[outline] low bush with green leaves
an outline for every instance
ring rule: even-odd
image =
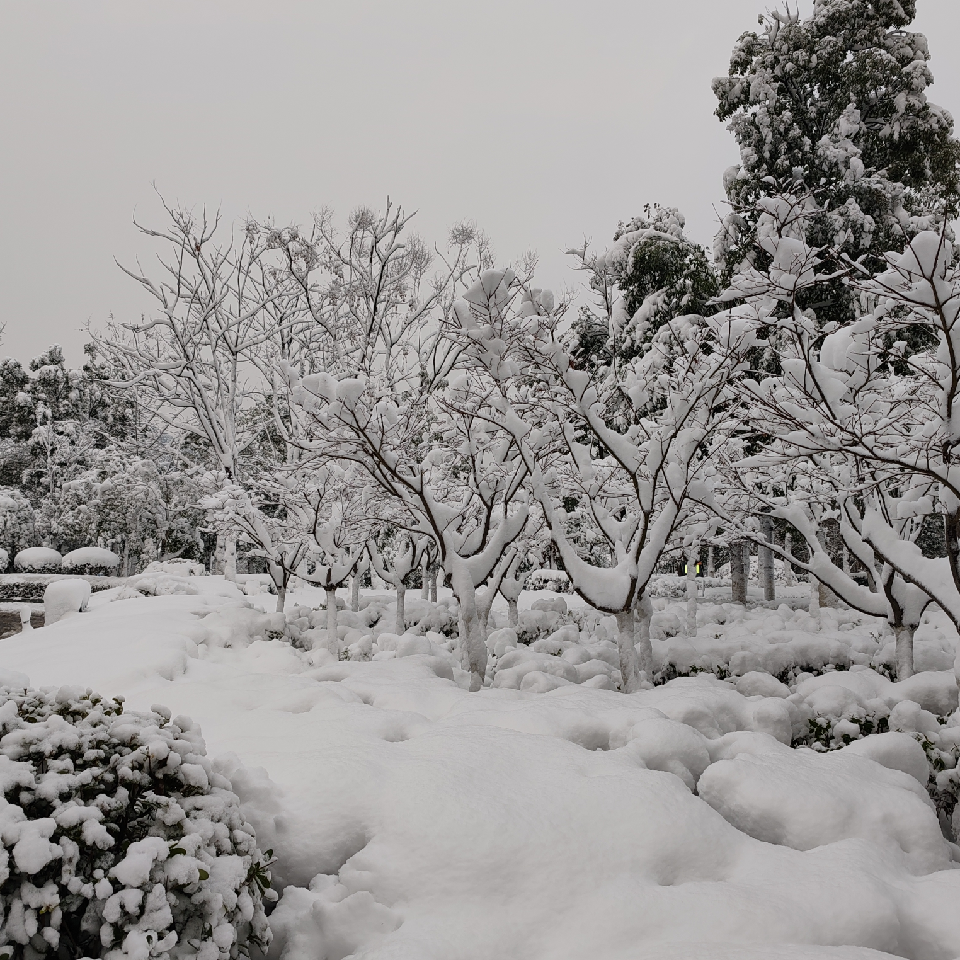
[[[0,958],[19,960],[94,958],[145,960],[194,957],[200,960],[225,960],[247,954],[251,944],[265,949],[270,938],[263,901],[273,899],[269,872],[270,852],[260,853],[253,830],[244,820],[229,781],[212,770],[198,726],[158,705],[148,713],[124,712],[122,698],[111,700],[77,688],[0,689]]]

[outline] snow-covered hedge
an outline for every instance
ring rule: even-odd
[[[22,550],[16,554],[14,561],[15,570],[23,572],[41,573],[60,570],[62,565],[62,555],[54,549],[43,547],[32,547]]]
[[[62,568],[66,571],[88,575],[110,575],[115,574],[121,563],[120,557],[111,551],[103,548],[95,547],[87,547],[75,550],[65,555],[62,560]]]
[[[155,705],[150,713],[123,713],[122,699],[107,700],[77,687],[41,690],[0,688],[0,952],[0,958],[31,960],[41,957],[157,960],[188,956],[203,960],[224,960],[246,954],[250,943],[265,948],[270,937],[262,901],[269,892],[268,857],[259,851],[253,830],[243,819],[229,781],[212,770],[199,729],[186,717],[171,718],[167,708]]]

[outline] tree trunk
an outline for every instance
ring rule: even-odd
[[[707,561],[706,576],[711,579],[715,577],[715,555],[714,544],[709,544],[707,550]]]
[[[817,619],[820,617],[820,586],[819,582],[813,574],[809,574],[808,577],[810,590],[808,611],[811,616]]]
[[[687,636],[693,638],[697,636],[697,608],[698,604],[697,593],[697,564],[700,552],[698,544],[689,548],[686,553],[686,592],[687,596],[686,629]]]
[[[795,581],[793,568],[791,560],[792,556],[792,536],[790,532],[786,532],[784,540],[784,551],[786,555],[784,562],[784,581],[786,585],[792,585]]]
[[[357,612],[359,603],[359,573],[354,573],[350,579],[350,605],[349,607],[352,612]]]
[[[620,669],[622,681],[621,691],[628,694],[636,692],[640,689],[640,683],[635,646],[635,621],[633,608],[616,614],[616,619],[618,627],[618,646]]]
[[[429,563],[427,557],[424,557],[421,566],[421,600],[429,601],[430,597],[429,576]]]
[[[236,582],[237,576],[237,539],[235,534],[230,534],[225,537],[224,544],[224,576],[226,580]]]
[[[653,612],[653,605],[645,590],[639,601],[635,605],[636,631],[636,643],[634,649],[637,653],[639,666],[645,680],[652,684],[654,679],[654,662],[652,645],[650,637],[650,629]]]
[[[277,596],[276,613],[284,613],[286,595],[286,587],[281,585],[277,585]]]
[[[126,578],[130,576],[129,564],[130,558],[130,550],[129,537],[124,537],[124,544],[122,562],[122,576]]]
[[[747,592],[746,577],[744,569],[744,546],[742,541],[735,541],[729,545],[732,588],[732,602],[745,605],[747,600]]]
[[[326,605],[327,635],[327,646],[331,653],[339,654],[338,622],[337,613],[336,592],[336,588],[325,588]]]
[[[516,597],[512,599],[508,599],[508,621],[510,626],[514,628],[518,627],[518,601]]]
[[[773,553],[769,546],[763,545],[758,552],[761,580],[763,587],[765,601],[774,601],[776,597],[774,574],[774,564]],[[773,519],[767,516],[762,519],[762,533],[767,544],[773,541]]]
[[[395,631],[398,636],[402,636],[405,631],[405,586],[401,583],[396,586],[396,606]]]
[[[462,667],[471,673],[470,692],[476,692],[482,688],[485,676],[488,655],[485,636],[482,629],[476,601],[476,591],[470,571],[466,564],[455,559],[451,577],[453,589],[459,603],[460,611],[460,650]]]
[[[842,549],[842,569],[843,573],[849,576],[851,571],[850,562],[849,550],[846,544],[844,542]]]
[[[914,675],[914,643],[915,625],[900,625],[895,628],[896,677],[899,682]]]

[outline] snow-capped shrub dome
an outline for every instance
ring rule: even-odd
[[[90,575],[103,575],[113,573],[117,570],[120,564],[120,557],[111,551],[103,548],[95,547],[85,547],[73,551],[64,556],[62,561],[63,569],[72,572]]]
[[[262,901],[270,897],[268,859],[257,847],[253,830],[243,819],[229,781],[212,770],[199,729],[186,717],[171,718],[168,709],[155,705],[149,713],[123,713],[122,698],[110,701],[78,688],[14,689],[0,686],[0,938],[0,959],[33,960],[40,957],[163,960],[173,957],[224,960],[246,954],[250,943],[266,948],[270,937]]]
[[[43,547],[30,547],[17,553],[14,560],[15,569],[24,572],[48,572],[62,569],[62,555],[54,549]]]

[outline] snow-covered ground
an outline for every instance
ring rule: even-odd
[[[341,660],[327,648],[318,591],[296,590],[288,599],[288,618],[271,614],[276,599],[265,594],[246,597],[217,577],[182,579],[186,593],[135,599],[115,590],[92,597],[89,611],[0,643],[0,683],[77,684],[126,698],[131,709],[161,703],[200,722],[209,752],[232,781],[263,848],[273,848],[283,897],[271,917],[275,955],[293,960],[542,958],[546,960],[811,960],[894,955],[926,960],[960,958],[960,849],[945,839],[927,788],[933,760],[947,789],[960,738],[955,675],[956,635],[934,616],[917,633],[918,677],[898,684],[887,678],[892,639],[879,621],[826,607],[818,624],[793,603],[744,611],[709,596],[701,603],[697,637],[683,637],[684,603],[657,599],[653,646],[661,667],[684,676],[628,697],[618,692],[613,624],[568,596],[562,614],[555,594],[525,593],[521,599],[521,644],[505,629],[506,607],[495,607],[488,686],[471,695],[449,634],[449,594],[436,607],[409,596],[407,621],[429,617],[419,635],[396,636],[387,594],[367,592],[360,614],[341,613]]]

